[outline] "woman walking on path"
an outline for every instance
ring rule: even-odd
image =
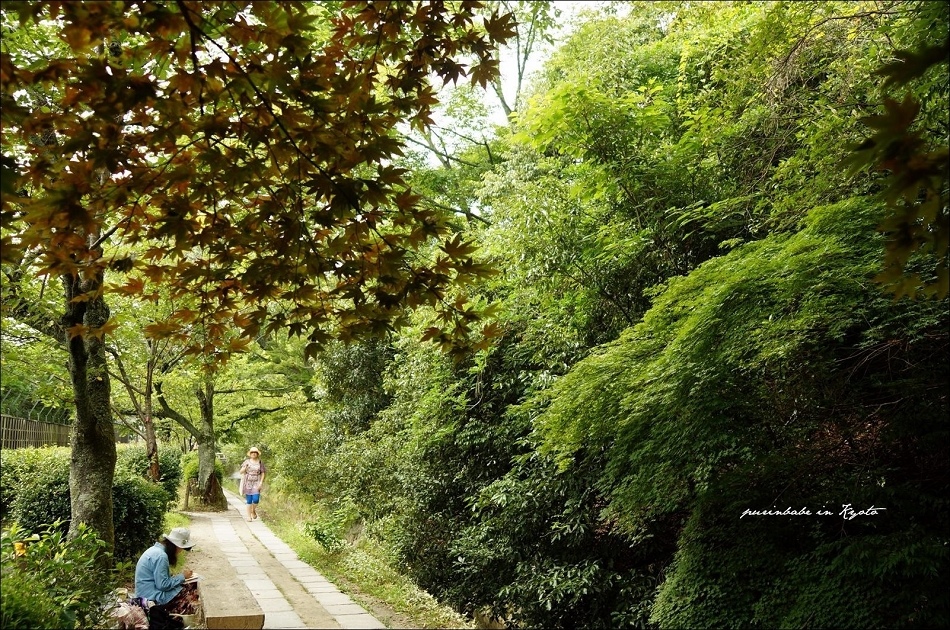
[[[242,464],[240,470],[241,476],[240,493],[246,497],[248,522],[258,518],[257,511],[257,506],[260,500],[260,494],[266,471],[266,467],[260,459],[260,452],[257,447],[251,447],[247,454],[247,458]]]

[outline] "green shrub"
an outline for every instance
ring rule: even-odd
[[[182,456],[181,459],[182,479],[189,482],[198,480],[199,465],[197,452],[192,451]],[[224,470],[220,461],[216,457],[214,468],[214,473],[219,482],[222,482],[224,478]]]
[[[344,539],[338,525],[330,519],[322,519],[318,521],[306,523],[305,528],[306,534],[315,540],[329,553],[336,553],[342,551],[346,546]]]
[[[53,523],[59,522],[62,533],[66,533],[71,515],[69,487],[69,448],[48,448],[24,458],[18,466],[20,477],[14,488],[15,495],[11,503],[10,516],[22,528],[33,531],[39,531]],[[161,532],[162,519],[169,503],[166,490],[129,471],[120,469],[113,480],[113,519],[115,530],[115,558],[120,561],[135,559]]]
[[[96,559],[104,544],[91,529],[81,524],[75,536],[66,540],[63,522],[54,522],[41,530],[41,535],[15,526],[4,530],[0,536],[0,549],[3,596],[0,600],[0,628],[37,628],[64,629],[101,627],[104,615],[103,602],[116,583],[116,574],[103,575],[101,569],[96,568]],[[17,541],[25,546],[20,550],[15,549]]]
[[[143,476],[147,476],[149,468],[146,449],[144,445],[123,445],[119,444],[117,448],[116,473],[118,475],[122,471],[138,474]]]
[[[0,494],[0,516],[6,518],[12,513],[14,501],[20,492],[20,488],[23,482],[31,481],[35,470],[43,465],[42,463],[51,457],[51,453],[62,451],[68,463],[68,449],[64,447],[44,447],[40,448],[0,449]]]
[[[167,491],[139,476],[127,476],[115,480],[113,487],[113,520],[115,524],[115,556],[120,559],[134,559],[154,542],[162,533],[163,518],[168,504]]]
[[[46,591],[44,586],[36,576],[20,571],[15,571],[3,576],[3,596],[0,600],[0,626],[6,630],[34,630],[38,628],[73,628],[73,623],[69,616]]]
[[[10,456],[11,450],[0,450],[0,516],[5,519],[11,508],[13,499],[16,495],[16,485],[18,481],[22,476],[20,472],[22,468],[21,459]]]
[[[65,534],[71,515],[69,484],[69,449],[64,447],[36,449],[36,453],[21,462],[19,483],[15,484],[15,495],[11,501],[10,517],[26,530],[39,531],[52,523],[60,521]]]
[[[159,451],[159,457],[160,479],[161,483],[168,493],[172,496],[173,500],[177,500],[182,477],[182,472],[181,463],[182,455],[181,451],[175,448],[161,448]]]
[[[181,466],[182,452],[176,448],[158,447],[160,483],[168,495],[168,500],[171,504],[177,501],[182,477],[182,470]],[[145,445],[129,445],[118,449],[117,455],[116,476],[120,475],[120,471],[127,471],[148,479],[149,465]]]
[[[305,532],[322,546],[328,553],[336,553],[342,551],[346,546],[346,532],[360,521],[357,507],[352,500],[343,500],[337,508],[328,515],[320,518],[315,521],[306,523]]]

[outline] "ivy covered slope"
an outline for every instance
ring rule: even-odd
[[[557,454],[565,475],[593,457],[604,459],[596,487],[608,498],[603,517],[633,539],[676,522],[677,550],[660,588],[652,619],[663,627],[720,627],[732,625],[858,627],[934,624],[946,622],[948,417],[945,395],[933,388],[948,381],[946,302],[894,302],[870,281],[880,263],[880,243],[872,236],[880,218],[880,207],[858,199],[813,209],[800,233],[768,237],[706,264],[684,278],[673,279],[641,323],[576,367],[549,392],[551,403],[537,421],[547,447]],[[786,510],[810,510],[811,516],[743,516],[746,510]],[[876,516],[841,515],[846,503],[856,511],[882,507]]]
[[[948,577],[948,309],[945,282],[947,64],[924,64],[917,52],[945,48],[948,9],[940,3],[633,3],[631,11],[591,16],[547,64],[508,136],[492,147],[501,160],[480,176],[478,203],[490,209],[490,226],[478,226],[481,242],[503,272],[483,292],[500,303],[504,338],[487,355],[451,370],[411,343],[398,346],[386,385],[393,402],[359,439],[360,452],[380,455],[372,477],[389,491],[385,503],[354,488],[358,503],[376,514],[399,562],[428,589],[465,610],[487,608],[512,623],[532,627],[652,625],[663,627],[930,627],[948,624]],[[907,141],[880,171],[849,169],[856,148],[871,136],[879,148]],[[901,180],[901,194],[891,194],[898,164],[939,165]],[[878,70],[902,59],[904,82],[887,82]],[[893,249],[903,250],[903,267],[881,274]],[[812,514],[777,516],[745,514],[790,508]],[[914,216],[908,241],[894,225]],[[916,106],[884,108],[887,99]]]

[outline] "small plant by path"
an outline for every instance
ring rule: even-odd
[[[104,544],[89,527],[81,525],[74,537],[67,539],[60,523],[53,523],[41,531],[32,532],[19,528],[16,523],[4,528],[0,537],[0,554],[2,561],[3,596],[0,600],[0,627],[11,630],[41,628],[62,629],[104,627],[109,614],[106,603],[111,592],[128,568],[127,563],[120,563],[112,572],[105,572],[97,565],[96,558]]]

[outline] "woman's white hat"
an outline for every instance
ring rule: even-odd
[[[252,452],[257,452],[259,455],[260,453],[260,452],[258,448],[253,446],[248,450],[248,454],[250,454]]]
[[[190,549],[194,546],[194,542],[190,539],[190,530],[183,527],[179,527],[171,530],[171,532],[165,535],[165,538],[180,548],[185,549]]]

